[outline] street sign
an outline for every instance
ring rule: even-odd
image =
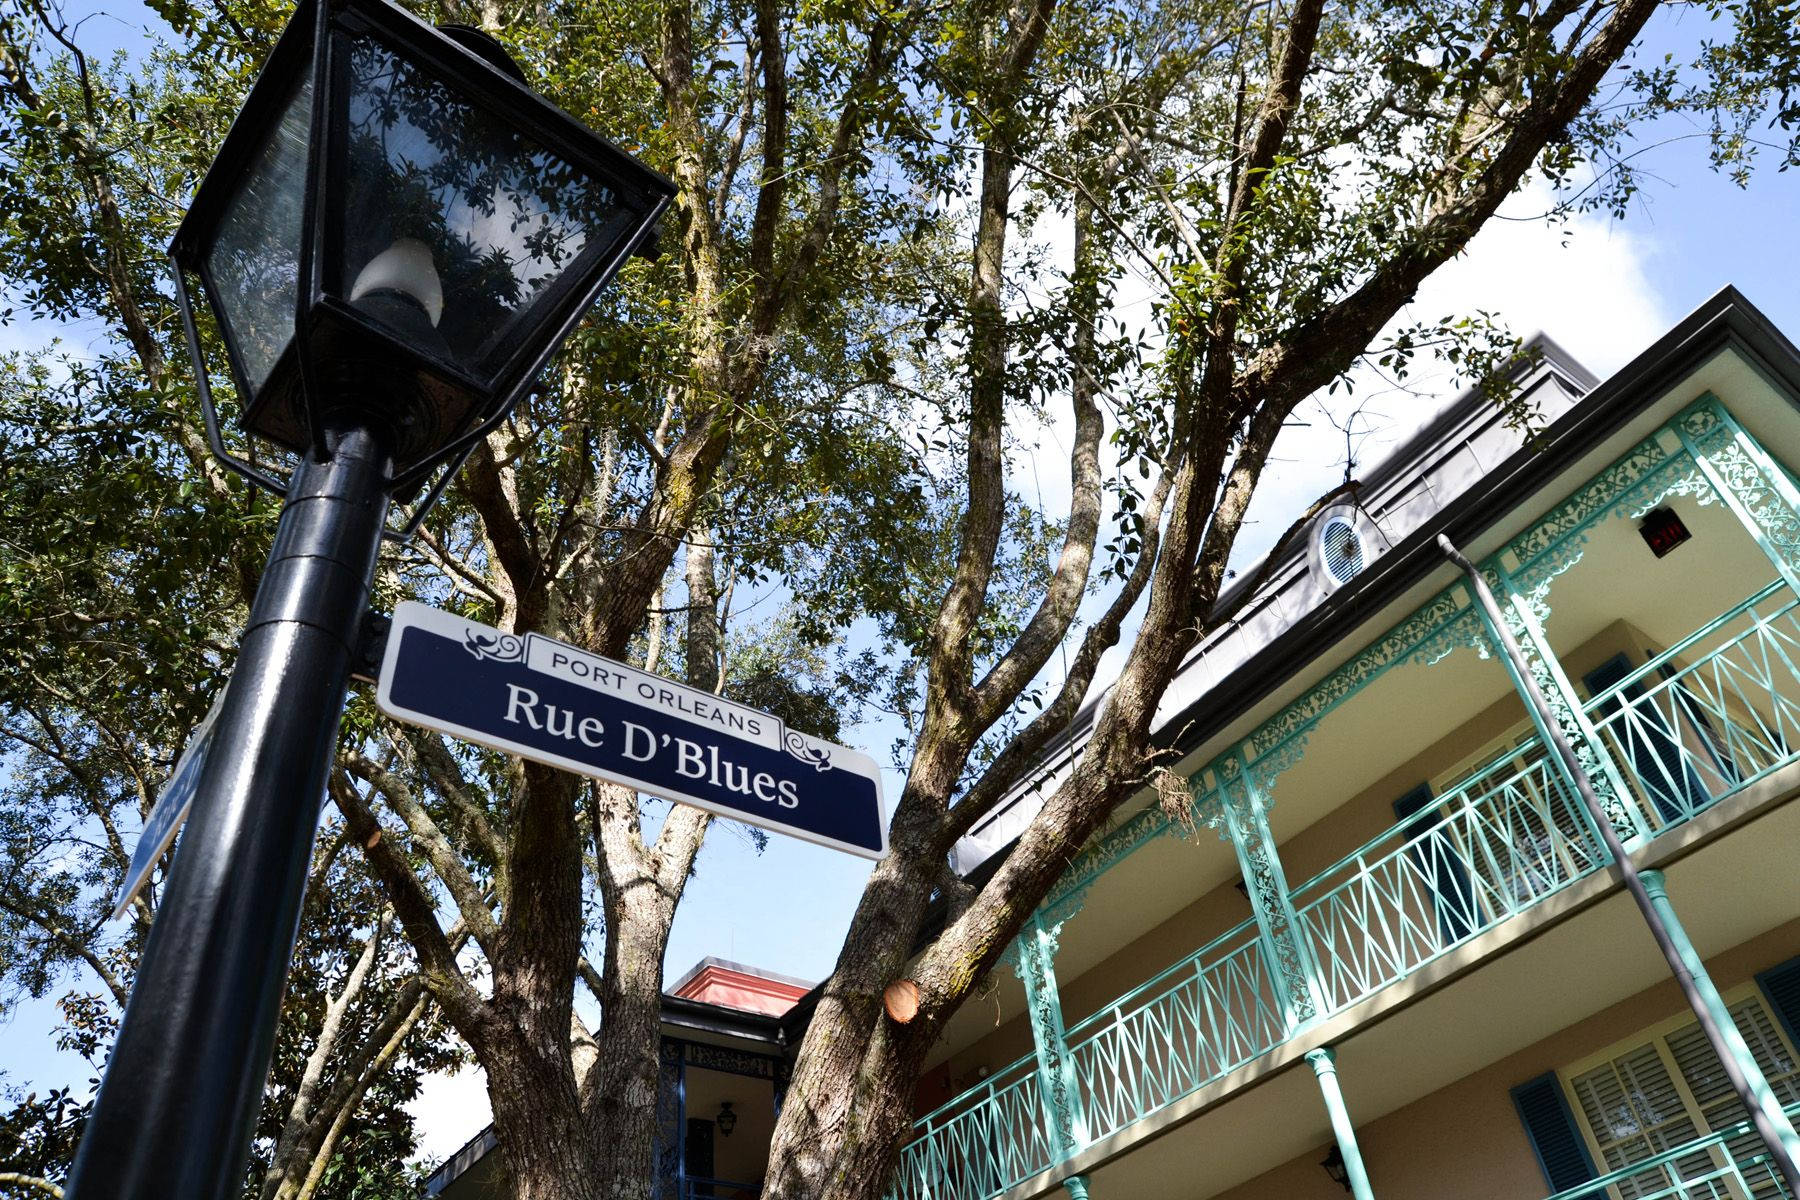
[[[868,858],[881,859],[887,852],[887,832],[878,767],[868,755],[787,729],[779,718],[537,634],[515,636],[419,603],[402,602],[394,615],[378,680],[377,702],[389,716],[490,747]]]
[[[222,688],[211,708],[193,732],[145,823],[117,897],[111,920],[120,918],[147,881],[152,870],[173,843],[190,810],[224,694]]]

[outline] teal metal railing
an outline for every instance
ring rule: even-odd
[[[1285,1038],[1282,1015],[1254,921],[1247,921],[1068,1029],[1065,1038],[1084,1106],[1088,1139],[1105,1138],[1265,1053]]]
[[[905,1146],[887,1194],[890,1200],[974,1200],[995,1195],[1049,1168],[1055,1160],[1052,1143],[1046,1132],[1036,1059],[1034,1054],[1023,1057],[916,1121],[916,1138]]]
[[[1595,696],[1585,707],[1605,749],[1621,767],[1647,828],[1655,833],[1686,820],[1723,797],[1793,760],[1800,734],[1800,601],[1778,580]]]
[[[1436,799],[1429,815],[1392,828],[1293,890],[1293,904],[1319,970],[1328,1010],[1342,1009],[1401,979],[1432,960],[1603,865],[1605,854],[1568,782],[1535,736]]]
[[[1069,1028],[1065,1036],[1085,1113],[1087,1142],[1110,1135],[1268,1051],[1285,1037],[1281,1013],[1254,921],[1245,922]],[[1034,1055],[1022,1058],[918,1120],[915,1139],[905,1147],[888,1194],[893,1200],[972,1200],[992,1196],[1054,1165],[1050,1141],[1044,1132],[1041,1094]]]
[[[1555,1194],[1547,1200],[1793,1200],[1769,1156],[1766,1145],[1747,1121],[1673,1147],[1601,1176],[1585,1184]],[[1800,1117],[1800,1104],[1786,1108],[1789,1117]]]
[[[1292,890],[1299,930],[1319,967],[1326,1014],[1339,1011],[1407,977],[1424,965],[1604,866],[1604,851],[1567,779],[1534,736],[1482,766],[1434,800],[1427,813],[1400,823]],[[1719,800],[1800,757],[1800,600],[1781,582],[1770,584],[1597,695],[1583,706],[1605,750],[1618,765],[1650,837],[1685,821]],[[1065,1038],[1084,1113],[1078,1149],[1125,1129],[1273,1049],[1288,1037],[1258,929],[1247,921],[1071,1026]],[[1047,1132],[1034,1055],[1028,1055],[919,1120],[888,1192],[892,1200],[986,1200],[1056,1165],[1056,1145]],[[1707,1178],[1670,1175],[1648,1192],[1613,1178],[1552,1198],[1773,1200],[1774,1175],[1722,1134]],[[1639,1165],[1620,1177],[1635,1178],[1651,1168]]]

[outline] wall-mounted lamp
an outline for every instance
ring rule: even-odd
[[[1347,1168],[1339,1146],[1334,1144],[1320,1164],[1331,1179],[1342,1187],[1347,1194],[1352,1191]]]
[[[734,1129],[738,1118],[733,1109],[733,1101],[722,1101],[720,1110],[715,1119],[715,1124],[722,1136],[729,1137]]]

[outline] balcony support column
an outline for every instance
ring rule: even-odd
[[[1294,907],[1284,871],[1268,821],[1268,802],[1254,771],[1236,752],[1221,760],[1216,769],[1222,819],[1220,833],[1234,848],[1256,921],[1268,971],[1289,1034],[1322,1018],[1329,1008],[1322,976]]]
[[[1045,922],[1041,911],[1034,913],[1015,943],[1014,965],[1026,993],[1027,1013],[1033,1037],[1039,1087],[1045,1121],[1056,1162],[1064,1162],[1085,1146],[1088,1140],[1084,1107],[1067,1045],[1054,964],[1062,924]],[[1076,1200],[1085,1200],[1086,1182],[1077,1175],[1064,1182]]]
[[[1725,1005],[1698,952],[1673,907],[1662,870],[1641,871],[1640,878],[1654,908],[1692,982],[1692,988],[1709,1013],[1755,1102],[1745,1099],[1759,1130],[1772,1147],[1778,1139],[1789,1166],[1800,1162],[1800,1138]],[[1732,1073],[1730,1062],[1725,1063],[1728,1076]],[[1791,1172],[1788,1176],[1790,1188],[1795,1182]],[[1776,1153],[1778,1164],[1783,1155]]]
[[[1334,1050],[1329,1047],[1321,1047],[1308,1052],[1305,1057],[1314,1070],[1344,1166],[1350,1191],[1355,1200],[1374,1200],[1354,1127],[1349,1115],[1338,1079]]]
[[[1800,594],[1800,491],[1789,476],[1716,400],[1708,398],[1679,417],[1673,425],[1705,481],[1754,539],[1791,589]]]
[[[1591,780],[1565,737],[1550,718],[1548,700],[1532,685],[1525,698],[1536,709],[1552,735],[1553,746],[1576,785],[1580,797],[1612,857],[1614,868],[1636,905],[1739,1098],[1748,1111],[1791,1195],[1800,1195],[1800,1138],[1771,1094],[1766,1081],[1725,1010],[1692,945],[1675,916],[1659,872],[1639,872],[1605,814]],[[1500,649],[1517,668],[1523,665],[1524,653],[1505,626],[1496,601],[1482,573],[1441,533],[1436,541],[1446,556],[1462,570],[1499,636]],[[1652,895],[1651,882],[1662,895],[1660,902]]]
[[[1649,835],[1650,830],[1622,773],[1585,712],[1583,701],[1553,650],[1534,599],[1520,591],[1510,573],[1500,563],[1490,560],[1487,570],[1497,579],[1505,600],[1500,613],[1521,650],[1529,672],[1529,681],[1523,676],[1519,665],[1499,650],[1502,642],[1487,609],[1477,603],[1498,657],[1507,669],[1554,764],[1560,769],[1544,719],[1527,694],[1528,681],[1548,703],[1549,711],[1562,736],[1569,742],[1602,803],[1602,807],[1623,839]],[[1573,778],[1563,780],[1574,792]]]

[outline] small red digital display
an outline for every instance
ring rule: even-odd
[[[1659,508],[1647,514],[1640,528],[1640,532],[1646,543],[1658,558],[1663,557],[1692,536],[1676,513],[1671,508]]]

